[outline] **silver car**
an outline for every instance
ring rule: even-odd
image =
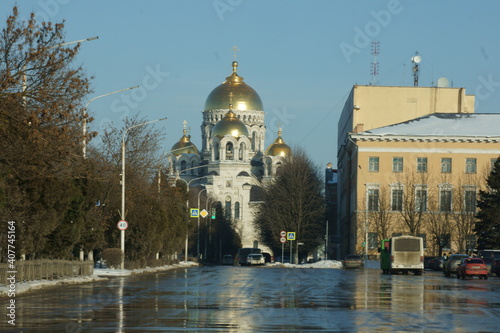
[[[249,254],[246,261],[247,265],[264,265],[265,263],[265,259],[262,254]]]
[[[364,268],[364,263],[362,258],[360,255],[352,254],[348,254],[342,262],[343,266],[343,268]]]

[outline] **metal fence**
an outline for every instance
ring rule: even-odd
[[[88,276],[93,275],[94,261],[79,261],[57,260],[29,260],[25,261],[15,261],[15,272],[16,282],[20,282],[45,279],[50,280],[58,279],[67,277]],[[13,269],[8,267],[8,264],[0,264],[0,284],[7,284],[8,273],[9,271],[13,271]]]

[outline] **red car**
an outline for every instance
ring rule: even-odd
[[[460,279],[460,278],[465,279],[469,277],[478,276],[481,280],[481,278],[486,279],[488,278],[488,274],[487,267],[483,259],[479,258],[465,258],[457,268],[457,278]]]

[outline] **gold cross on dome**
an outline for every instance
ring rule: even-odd
[[[240,49],[239,50],[235,44],[231,50],[233,51],[233,56],[235,61],[237,57],[237,51],[241,50]]]

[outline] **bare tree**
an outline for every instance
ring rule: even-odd
[[[458,250],[461,253],[467,253],[471,254],[475,247],[475,236],[474,229],[476,221],[476,208],[479,179],[482,178],[475,174],[466,174],[459,178],[454,195],[453,206],[454,213],[453,216],[453,228],[455,231],[455,238]]]
[[[396,177],[397,181],[393,188],[392,203],[391,209],[394,211],[399,211],[403,221],[408,229],[410,235],[417,236],[424,222],[426,216],[424,207],[422,207],[424,200],[417,195],[417,190],[422,189],[422,187],[426,187],[429,182],[429,173],[425,172],[413,172],[407,168],[401,176]],[[400,199],[400,203],[396,202]]]
[[[390,194],[386,186],[379,189],[379,197],[378,210],[372,211],[368,211],[368,217],[370,230],[374,230],[377,234],[378,240],[386,239],[389,237],[391,228],[391,215],[393,215],[390,211],[391,206],[390,201]]]
[[[264,189],[264,201],[260,207],[255,220],[257,229],[260,233],[265,244],[274,249],[280,248],[279,237],[279,232],[283,230],[296,232],[297,241],[304,242],[303,251],[311,251],[318,246],[324,233],[325,222],[324,211],[323,183],[318,168],[314,167],[311,161],[301,149],[294,149],[294,155],[285,159],[281,171],[269,186]]]

